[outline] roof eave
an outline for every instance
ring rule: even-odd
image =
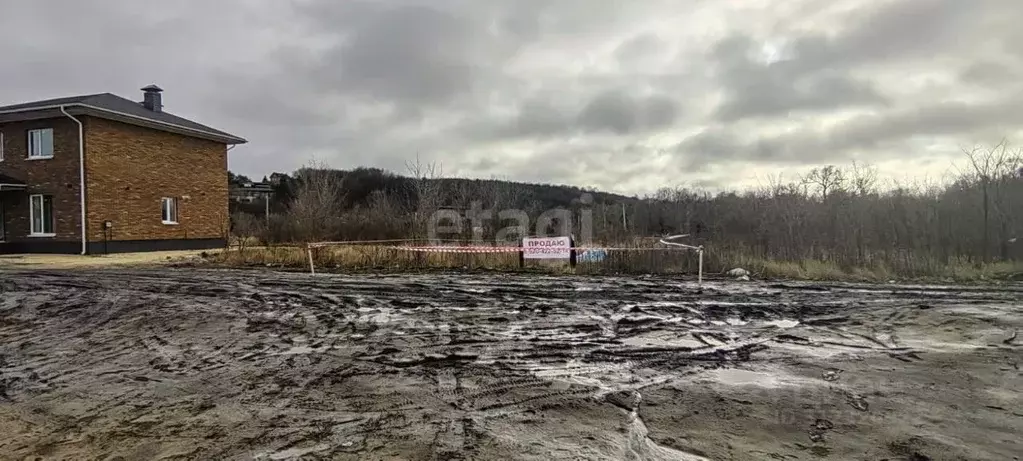
[[[80,108],[88,111],[83,115],[91,115],[137,125],[175,133],[234,145],[248,143],[244,138],[231,135],[226,136],[221,134],[191,128],[179,125],[137,116],[81,103],[73,103],[60,105],[29,107],[10,110],[0,110],[0,115],[9,114],[26,113],[51,110],[58,110],[62,108]]]

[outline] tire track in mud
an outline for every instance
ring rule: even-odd
[[[895,361],[923,360],[895,328],[915,322],[923,304],[940,307],[949,302],[1005,302],[1023,290],[995,290],[871,287],[848,284],[798,287],[708,283],[703,289],[668,278],[546,277],[448,274],[331,276],[216,270],[122,270],[2,273],[0,310],[0,397],[22,406],[42,400],[75,409],[76,433],[129,448],[162,431],[181,440],[167,442],[166,451],[186,450],[197,458],[303,453],[311,456],[428,451],[469,457],[499,443],[493,427],[508,418],[539,418],[601,408],[621,413],[621,420],[592,423],[627,427],[622,453],[634,459],[703,459],[655,442],[636,410],[642,403],[609,402],[609,396],[638,394],[687,381],[709,369],[789,359],[791,347],[887,354]],[[19,454],[31,455],[31,442],[61,430],[50,427],[19,435]]]

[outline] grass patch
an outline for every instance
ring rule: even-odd
[[[520,267],[517,253],[484,253],[474,254],[410,252],[385,246],[363,245],[340,245],[313,249],[316,271],[329,272],[363,271],[367,270],[401,272],[448,270],[520,271],[550,273],[601,274],[644,274],[651,273],[697,275],[696,253],[678,252],[626,252],[610,255],[605,261],[594,263],[579,263],[575,269],[562,262],[527,262],[524,268]],[[949,264],[940,264],[935,261],[900,261],[899,268],[881,261],[868,266],[844,266],[831,261],[813,260],[791,261],[752,258],[744,255],[720,255],[708,254],[704,271],[707,277],[721,276],[729,269],[739,267],[749,270],[755,278],[818,281],[843,281],[877,283],[898,282],[978,283],[998,281],[1023,281],[1023,261],[1009,261],[981,264],[959,261]],[[309,261],[305,245],[256,247],[243,244],[212,255],[209,259],[213,264],[228,267],[266,267],[308,271]]]

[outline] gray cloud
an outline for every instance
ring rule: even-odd
[[[590,99],[572,104],[557,104],[548,99],[533,96],[523,102],[512,116],[465,124],[461,131],[463,135],[476,140],[521,140],[526,139],[549,140],[556,137],[572,137],[589,134],[596,135],[626,135],[651,132],[671,127],[678,118],[680,111],[677,101],[662,94],[657,94],[640,97],[631,95],[623,90],[606,90],[594,95]]]
[[[733,121],[750,117],[785,115],[797,111],[815,111],[857,106],[884,105],[887,101],[872,85],[862,80],[836,71],[812,69],[801,66],[800,53],[791,59],[765,63],[755,61],[753,55],[759,52],[756,42],[748,37],[736,36],[723,40],[716,45],[713,53],[717,63],[717,76],[724,85],[726,99],[717,110],[717,117],[724,121]]]
[[[985,104],[969,104],[958,102],[939,103],[881,114],[856,116],[824,131],[803,131],[781,135],[748,137],[738,130],[719,125],[702,131],[685,139],[676,146],[676,151],[690,159],[685,165],[690,169],[703,169],[708,166],[698,159],[713,158],[728,162],[769,162],[785,164],[801,164],[810,156],[821,163],[839,162],[856,152],[858,158],[879,161],[892,154],[894,150],[905,149],[895,155],[913,155],[913,150],[904,141],[916,137],[932,137],[959,138],[967,145],[999,142],[1001,134],[1023,124],[1023,114],[1018,109],[1023,102],[1023,92],[1001,101]],[[973,133],[981,134],[987,138],[971,137]]]
[[[496,51],[491,37],[481,24],[463,20],[453,13],[425,5],[382,6],[376,11],[359,2],[344,2],[337,7],[347,13],[359,12],[366,15],[348,29],[337,30],[335,24],[320,24],[324,33],[336,39],[336,44],[305,64],[308,68],[296,70],[309,74],[309,82],[325,92],[341,92],[380,101],[415,105],[449,101],[459,95],[472,92],[474,85],[486,77],[488,53]],[[316,22],[322,23],[323,17],[316,17]]]
[[[727,172],[736,165],[753,168],[797,168],[855,158],[913,160],[918,149],[939,143],[967,145],[1020,134],[1023,83],[1023,4],[1017,0],[798,0],[787,9],[705,0],[624,2],[609,0],[380,0],[303,0],[270,4],[241,0],[207,3],[191,0],[140,6],[117,0],[97,0],[86,3],[9,2],[0,16],[0,51],[8,64],[0,68],[0,101],[8,103],[73,94],[110,91],[131,97],[149,82],[163,86],[168,110],[247,137],[252,143],[232,151],[231,168],[250,175],[293,170],[314,157],[340,168],[375,166],[401,171],[411,155],[445,163],[445,171],[637,191],[675,183],[739,185],[745,180]]]
[[[678,110],[675,101],[663,95],[652,96],[643,98],[634,98],[621,91],[607,91],[596,96],[583,108],[578,117],[578,123],[582,129],[596,132],[607,131],[619,134],[627,134],[637,130],[662,128],[669,126],[675,121]]]

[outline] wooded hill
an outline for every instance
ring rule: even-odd
[[[1023,154],[1002,144],[990,149],[978,149],[965,153],[970,167],[952,181],[942,185],[881,184],[873,167],[821,167],[793,182],[773,184],[744,192],[711,193],[682,187],[663,188],[648,196],[632,197],[569,186],[518,183],[509,181],[443,178],[432,173],[433,168],[417,168],[407,177],[371,168],[348,170],[305,168],[279,178],[269,220],[265,219],[263,204],[233,205],[235,234],[257,236],[266,242],[408,238],[425,238],[427,217],[436,209],[470,210],[476,201],[485,209],[523,209],[532,219],[551,208],[572,210],[573,229],[579,230],[580,210],[590,211],[594,241],[605,243],[635,243],[636,238],[678,233],[693,234],[692,242],[708,245],[709,251],[745,258],[792,261],[823,260],[847,267],[885,266],[904,272],[928,272],[933,266],[1023,260]],[[509,223],[494,221],[485,228],[488,239]],[[580,199],[587,193],[593,202]]]

